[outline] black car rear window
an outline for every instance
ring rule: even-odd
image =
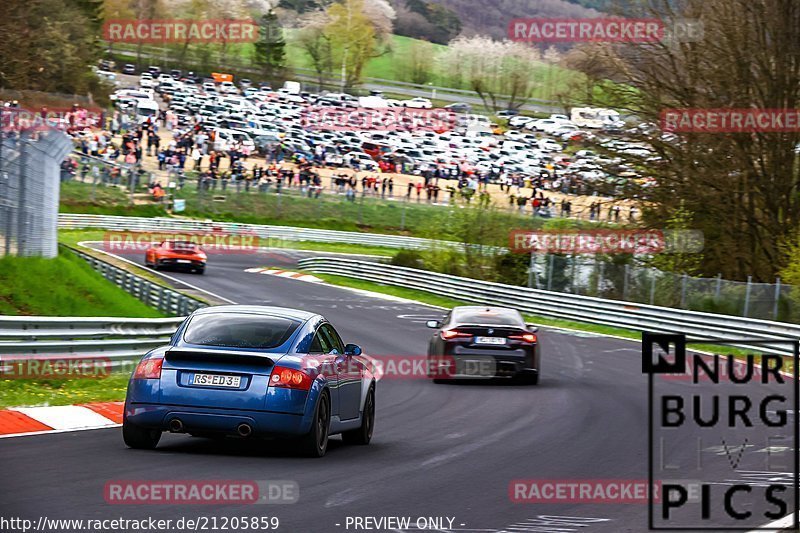
[[[457,313],[454,318],[457,323],[466,324],[489,325],[525,325],[518,312],[502,310],[487,310],[485,311],[465,311]]]
[[[256,314],[247,315],[218,313],[197,315],[190,320],[183,337],[186,343],[209,346],[257,349],[268,349],[278,347],[287,341],[300,325],[301,322],[286,318]]]

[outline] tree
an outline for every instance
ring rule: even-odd
[[[297,43],[307,54],[317,75],[320,88],[324,83],[324,79],[332,73],[333,60],[331,42],[326,32],[326,27],[329,22],[329,18],[326,12],[321,10],[309,13],[301,17],[300,27],[297,33]]]
[[[353,86],[360,80],[363,68],[367,61],[372,55],[376,42],[376,32],[370,20],[364,13],[364,0],[344,0],[344,3],[335,3],[327,10],[330,21],[325,29],[332,46],[334,64],[340,67],[341,90],[344,90]]]
[[[0,41],[0,87],[6,88],[75,94],[99,94],[105,90],[99,80],[89,68],[99,60],[101,52],[98,42],[98,26],[100,18],[96,3],[87,0],[66,4],[60,0],[3,0],[0,9],[0,33],[3,37]]]
[[[409,47],[408,52],[401,61],[400,69],[403,73],[403,78],[408,80],[416,84],[425,84],[432,78],[434,62],[432,60],[434,52],[433,47],[431,43],[421,41],[413,42]]]
[[[282,28],[274,11],[271,10],[261,16],[259,23],[260,33],[259,41],[254,44],[255,55],[255,62],[261,67],[264,77],[273,82],[282,80],[285,76],[286,56],[285,50],[286,44]]]
[[[540,63],[540,56],[537,50],[520,43],[505,41],[495,41],[487,37],[459,38],[453,41],[448,48],[439,58],[443,70],[449,71],[460,79],[465,79],[468,84],[479,96],[487,109],[498,110],[501,106],[501,97],[508,96],[507,107],[518,108],[531,96],[534,86],[533,68]]]
[[[660,160],[636,162],[646,176],[655,177],[655,185],[633,193],[647,196],[646,223],[661,228],[679,208],[685,209],[706,238],[701,270],[708,275],[722,274],[725,278],[744,279],[751,274],[756,281],[770,281],[787,260],[780,250],[800,226],[800,159],[795,149],[800,141],[800,132],[704,133],[679,133],[666,135],[657,127],[640,137],[652,146]],[[685,0],[677,4],[668,0],[649,0],[650,12],[664,19],[698,19],[704,24],[703,42],[681,42],[668,38],[654,44],[610,48],[604,59],[613,70],[614,79],[625,82],[615,85],[628,109],[644,122],[659,124],[663,109],[800,109],[800,3],[793,0]]]

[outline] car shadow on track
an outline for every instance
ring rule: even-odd
[[[305,458],[297,452],[297,446],[292,440],[272,439],[259,439],[255,438],[245,439],[231,437],[209,438],[165,434],[155,452],[163,452],[178,453],[190,455],[221,455],[253,457],[288,458]],[[381,445],[373,443],[366,447],[346,445],[338,436],[332,436],[329,441],[326,456],[336,455],[347,450],[365,451],[368,447],[372,452]]]

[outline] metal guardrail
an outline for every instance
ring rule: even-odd
[[[457,246],[461,243],[412,237],[343,231],[271,225],[262,225],[224,222],[208,222],[184,219],[161,217],[150,218],[83,214],[59,214],[59,227],[63,229],[96,228],[118,231],[154,231],[173,232],[188,231],[238,233],[246,233],[256,235],[261,239],[280,239],[294,241],[331,242],[410,249],[425,249],[436,245]]]
[[[147,304],[165,313],[179,316],[170,318],[58,317],[0,316],[0,363],[4,361],[36,358],[65,360],[76,359],[104,359],[112,369],[119,369],[157,347],[166,344],[186,315],[198,308],[205,307],[205,303],[149,281],[118,267],[82,252],[70,248],[106,278]]]
[[[110,367],[116,369],[137,359],[150,350],[167,343],[184,317],[151,319],[104,317],[43,317],[1,316],[0,324],[0,362],[33,358],[66,360],[107,359]]]
[[[340,258],[319,257],[299,260],[299,268],[313,272],[340,275],[390,285],[420,290],[466,302],[512,307],[529,314],[628,329],[685,334],[694,338],[713,340],[718,339],[752,341],[774,341],[778,339],[797,340],[800,336],[800,325],[790,324],[654,306],[513,286],[391,265]],[[790,355],[785,345],[758,345],[762,352]],[[737,346],[748,346],[747,342],[740,342]]]
[[[153,283],[126,270],[113,265],[83,252],[69,248],[70,250],[85,260],[97,271],[107,279],[146,304],[164,313],[179,316],[184,316],[201,307],[206,307],[206,303],[160,285]]]

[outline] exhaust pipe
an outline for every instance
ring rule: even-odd
[[[245,438],[250,436],[252,433],[252,428],[250,425],[246,424],[242,423],[244,424],[240,424],[237,428],[237,431],[238,435]]]
[[[169,428],[170,432],[177,433],[183,432],[184,428],[184,426],[181,420],[176,418],[173,419],[169,421]]]

